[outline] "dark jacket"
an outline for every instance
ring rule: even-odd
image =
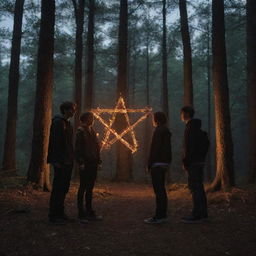
[[[74,154],[73,151],[73,129],[72,124],[61,115],[56,115],[52,120],[52,122],[50,132],[49,144],[47,162],[52,164],[57,163],[73,163]]]
[[[186,167],[194,163],[201,163],[205,161],[205,156],[204,152],[202,155],[202,150],[200,145],[201,141],[202,133],[204,133],[201,129],[201,120],[199,119],[191,119],[186,125],[186,126],[184,134],[184,152],[183,163]]]
[[[96,163],[98,164],[101,163],[100,156],[100,145],[95,131],[91,128],[90,131],[87,127],[83,126],[80,126],[77,131],[76,135],[75,148],[75,156],[76,160],[79,164]]]
[[[154,163],[165,163],[170,164],[172,159],[171,138],[171,133],[167,127],[168,126],[157,126],[153,134],[150,150],[150,153],[148,163],[148,168],[151,168]]]

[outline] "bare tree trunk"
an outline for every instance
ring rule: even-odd
[[[150,66],[149,51],[149,36],[147,36],[146,49],[146,105],[149,106],[150,102],[149,84],[149,80],[150,70],[149,71]]]
[[[11,53],[11,57],[9,73],[9,80],[8,103],[5,138],[3,160],[2,167],[2,171],[6,171],[11,174],[16,172],[16,133],[17,111],[18,107],[17,104],[18,98],[19,76],[20,49],[21,49],[22,24],[23,14],[24,0],[16,0],[15,4],[13,32]]]
[[[249,128],[249,183],[255,183],[256,181],[256,123],[256,71],[255,67],[256,63],[256,18],[255,14],[256,10],[256,2],[253,0],[247,0],[247,88],[248,92],[247,94],[248,106]]]
[[[72,0],[73,5],[74,9],[76,25],[76,31],[75,52],[75,81],[74,100],[77,105],[77,110],[74,117],[74,132],[76,131],[79,125],[82,106],[82,69],[83,47],[83,40],[84,22],[84,18],[85,0]],[[78,178],[78,173],[79,171],[77,166],[75,162],[74,169],[74,178]]]
[[[94,19],[95,5],[95,1],[93,0],[89,0],[89,17],[88,26],[87,45],[87,73],[86,92],[85,105],[87,110],[91,109],[93,105],[93,95],[94,75]]]
[[[167,49],[166,42],[167,38],[166,33],[166,0],[164,0],[162,1],[163,5],[162,13],[163,19],[163,25],[162,44],[162,108],[164,113],[166,114],[167,118],[169,118],[169,112],[168,93],[168,74],[167,69],[168,71],[167,56]]]
[[[184,105],[193,105],[193,90],[192,69],[192,58],[191,47],[189,30],[188,21],[187,8],[186,4],[186,0],[179,0],[180,19],[181,25],[181,31],[183,46],[183,53],[184,59],[183,63],[184,77]]]
[[[213,86],[214,92],[215,114],[216,145],[216,157],[217,163],[216,176],[211,186],[211,189],[216,190],[222,188],[226,189],[227,188],[235,185],[233,157],[233,144],[231,130],[230,108],[229,103],[229,93],[227,73],[226,55],[225,36],[224,7],[224,0],[212,0],[212,29],[213,33],[212,38],[213,64]]]
[[[147,118],[145,124],[144,146],[144,151],[145,155],[144,160],[144,165],[145,171],[148,167],[148,160],[150,143],[150,139],[152,131],[151,126],[152,128],[152,124],[150,124],[150,120],[151,119]],[[149,106],[150,104],[150,94],[149,81],[150,69],[149,48],[149,35],[147,35],[146,44],[146,84],[146,105]],[[149,31],[146,32],[149,33]]]
[[[209,18],[207,26],[207,103],[208,121],[208,136],[211,142],[211,119],[212,118],[211,115],[211,65],[210,46],[210,30],[211,32],[210,25],[210,3],[209,6]],[[212,177],[211,178],[212,167],[211,162],[212,164],[212,156],[211,151],[208,155],[207,160],[207,168],[206,177],[208,181],[210,181]]]
[[[54,43],[55,8],[55,0],[42,0],[41,11],[41,20],[39,38],[38,58],[37,69],[37,83],[35,104],[33,128],[32,150],[29,168],[27,177],[28,181],[38,186],[43,186],[50,190],[47,183],[49,172],[49,166],[47,163],[47,158],[49,137],[52,109],[52,99],[53,77],[53,65]]]
[[[162,109],[166,116],[169,124],[169,106],[168,87],[168,61],[167,48],[167,44],[166,42],[167,40],[166,16],[166,0],[164,0],[162,1],[163,5],[162,12],[163,22],[162,27],[163,25],[162,44]],[[170,172],[168,169],[167,176],[167,182],[169,183],[171,178],[170,176]]]
[[[118,43],[118,66],[117,89],[117,95],[119,98],[120,94],[124,97],[127,105],[128,93],[128,85],[127,81],[128,61],[127,57],[128,53],[127,51],[128,45],[128,4],[127,0],[120,0],[119,28]],[[115,179],[121,181],[130,181],[132,178],[132,173],[131,154],[130,150],[125,147],[122,143],[118,142],[117,145],[117,154],[116,171],[116,175]],[[125,129],[127,125],[124,114],[118,114],[116,119],[117,127],[117,131],[119,132]]]
[[[127,71],[129,92],[127,101],[132,105],[135,105],[136,84],[137,82],[137,55],[136,36],[137,36],[136,33],[137,22],[134,23],[136,24],[131,25],[130,31],[129,29],[128,32],[129,35],[128,40],[128,54],[127,52],[128,58],[128,69]],[[128,21],[128,23],[128,28],[130,25]]]
[[[82,99],[82,68],[83,46],[83,36],[84,18],[84,14],[85,0],[72,0],[74,8],[75,17],[76,23],[76,32],[75,53],[75,89],[74,94],[75,102],[77,105],[77,110],[74,119],[74,129],[76,132],[76,130],[79,125],[79,118],[81,113]]]
[[[133,63],[132,67],[133,73],[131,84],[132,86],[131,91],[132,89],[131,97],[131,101],[134,106],[135,104],[135,98],[136,84],[137,80],[136,73],[138,67],[137,66],[137,55],[136,50],[135,50],[133,58]]]

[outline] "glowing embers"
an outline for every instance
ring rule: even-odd
[[[95,116],[105,128],[105,132],[104,136],[102,140],[102,144],[101,149],[108,148],[117,141],[119,141],[129,149],[130,149],[132,153],[136,152],[138,147],[138,143],[135,135],[134,128],[141,122],[151,113],[152,109],[147,107],[142,109],[132,109],[126,108],[124,100],[122,97],[120,97],[114,109],[101,109],[99,108],[91,110]],[[123,114],[127,124],[127,127],[119,134],[113,127],[113,126],[117,117],[117,114]],[[128,113],[141,113],[143,114],[136,122],[131,125]],[[108,122],[104,120],[101,115],[104,113],[112,114]],[[124,136],[130,133],[131,138],[131,142],[124,138]],[[111,133],[115,137],[111,138]]]

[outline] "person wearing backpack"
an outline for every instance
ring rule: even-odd
[[[182,218],[182,222],[187,223],[196,223],[208,218],[207,203],[206,193],[205,192],[203,182],[203,176],[206,156],[209,148],[209,141],[207,133],[201,129],[201,120],[194,118],[195,110],[190,106],[186,106],[181,109],[181,119],[186,125],[184,136],[184,146],[183,165],[183,169],[187,172],[188,178],[188,187],[191,192],[192,196],[193,204],[193,209],[191,214]]]
[[[77,196],[78,218],[81,223],[86,223],[91,220],[101,220],[103,216],[96,215],[95,211],[93,210],[92,205],[93,191],[97,175],[98,168],[101,163],[100,154],[100,144],[98,140],[97,135],[93,128],[94,120],[94,116],[92,112],[84,112],[80,117],[81,124],[78,129],[76,134],[75,147],[75,157],[78,164],[79,165],[80,183]],[[85,199],[85,205],[84,202],[84,197]]]

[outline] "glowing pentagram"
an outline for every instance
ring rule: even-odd
[[[151,113],[152,109],[147,107],[142,109],[132,109],[126,108],[124,100],[122,97],[119,97],[118,101],[114,109],[103,109],[99,108],[93,109],[91,110],[95,117],[95,118],[99,120],[101,124],[105,127],[105,133],[102,142],[101,149],[108,148],[117,141],[119,141],[129,149],[130,149],[132,153],[136,152],[138,147],[138,143],[135,135],[134,128],[141,122]],[[112,128],[113,125],[115,121],[117,113],[118,114],[124,114],[127,124],[127,128],[120,133],[117,133],[115,129]],[[136,122],[131,125],[128,113],[143,113],[143,114]],[[101,116],[102,113],[105,113],[112,114],[111,118],[110,118],[109,122],[105,121]],[[129,133],[130,133],[132,139],[131,143],[124,138],[124,136]],[[114,138],[110,139],[110,134],[114,135]]]

